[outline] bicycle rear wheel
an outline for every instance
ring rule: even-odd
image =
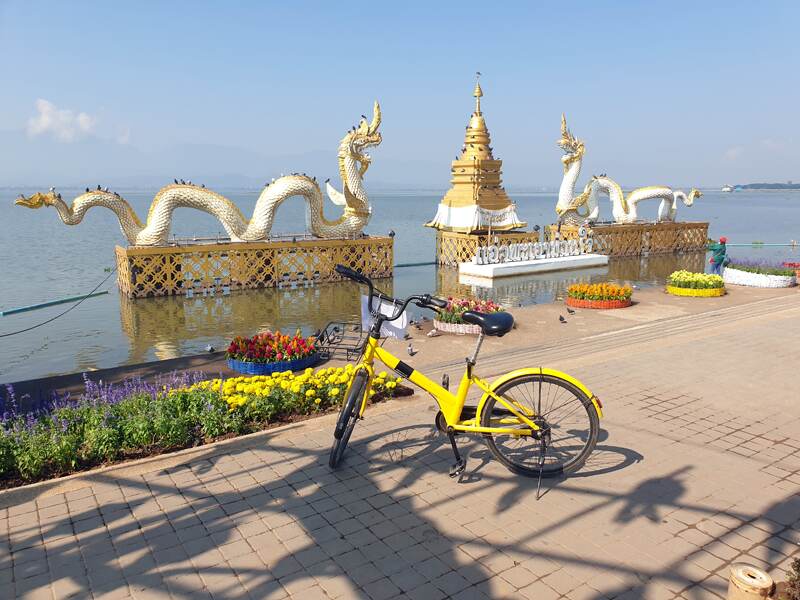
[[[577,471],[581,468],[596,445],[599,431],[599,418],[590,398],[572,383],[555,376],[537,373],[513,378],[500,386],[495,393],[525,415],[535,415],[531,419],[541,427],[538,436],[509,434],[484,434],[485,441],[495,458],[513,472],[527,476],[553,477]],[[487,401],[481,417],[482,427],[501,426],[505,428],[525,430],[530,428],[520,421],[501,403],[490,397]]]
[[[368,375],[365,370],[359,370],[355,374],[340,412],[334,432],[334,438],[329,457],[329,467],[335,469],[339,464],[346,448],[358,417],[360,406],[366,390]]]

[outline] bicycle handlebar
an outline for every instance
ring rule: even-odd
[[[418,307],[433,309],[447,307],[447,301],[427,294],[423,295],[414,295],[402,300],[385,295],[379,292],[376,295],[374,286],[370,278],[350,268],[340,264],[335,265],[335,271],[341,275],[357,282],[368,286],[369,290],[369,298],[368,303],[369,311],[372,316],[379,316],[373,306],[373,298],[377,295],[379,299],[391,301],[395,306],[400,305],[400,309],[396,311],[391,317],[386,315],[380,314],[382,321],[392,321],[397,319],[403,314],[409,303],[414,302]]]
[[[371,280],[365,276],[350,268],[340,264],[335,265],[335,271],[341,275],[358,282],[372,287]]]

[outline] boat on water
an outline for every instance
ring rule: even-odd
[[[722,192],[733,192],[735,187],[729,184],[725,184],[721,189]]]

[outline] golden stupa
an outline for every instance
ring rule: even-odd
[[[501,182],[502,161],[493,158],[490,137],[482,112],[480,104],[483,92],[477,80],[474,91],[476,105],[466,129],[464,145],[458,158],[452,162],[452,187],[441,200],[435,218],[425,225],[439,230],[469,233],[488,230],[505,231],[525,227],[526,223],[520,221],[517,216],[515,204],[509,199]]]

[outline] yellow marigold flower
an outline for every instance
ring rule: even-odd
[[[316,395],[316,393],[314,389],[308,389],[305,393],[306,396],[308,397],[312,397]]]
[[[386,383],[386,388],[392,390],[390,389],[394,389],[396,387],[396,383],[394,381],[390,381]]]
[[[333,387],[335,388],[331,388],[328,392],[328,395],[332,397],[336,397],[340,392],[340,391],[338,387]]]
[[[386,371],[384,370],[385,371],[381,371],[378,375],[379,378],[385,379],[388,375]]]
[[[321,398],[316,398],[314,401],[315,404],[319,405],[321,402]]]

